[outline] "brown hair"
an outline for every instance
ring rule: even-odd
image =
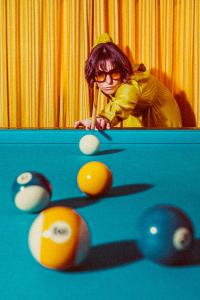
[[[121,72],[121,78],[122,82],[127,82],[131,74],[132,75],[133,74],[133,70],[130,62],[127,56],[123,53],[121,49],[113,43],[112,42],[108,42],[106,43],[102,43],[94,47],[91,52],[86,62],[85,67],[85,77],[90,87],[92,87],[95,81],[94,77],[95,73],[99,71],[99,66],[102,70],[106,71],[106,61],[109,60],[114,67],[115,68],[119,71]]]

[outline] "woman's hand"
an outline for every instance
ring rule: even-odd
[[[106,119],[102,117],[97,117],[96,120],[95,124],[95,128],[93,129],[98,130],[110,129],[111,127],[110,122]],[[74,127],[77,128],[82,127],[86,129],[87,130],[88,130],[92,129],[92,119],[90,118],[88,119],[83,120],[79,121],[76,121]]]

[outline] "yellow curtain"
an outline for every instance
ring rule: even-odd
[[[0,0],[0,127],[36,128],[73,127],[75,120],[86,118],[91,115],[93,96],[93,92],[88,89],[84,76],[84,65],[93,43],[99,34],[107,32],[112,36],[113,40],[128,56],[132,62],[138,63],[143,62],[146,66],[156,76],[173,92],[180,106],[184,126],[194,126],[196,121],[197,126],[200,126],[200,90],[199,86],[200,76],[200,0],[194,0],[39,0]],[[99,95],[98,112],[104,106],[105,98]]]

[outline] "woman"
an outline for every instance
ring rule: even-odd
[[[128,58],[112,41],[108,34],[103,34],[93,48],[86,62],[85,69],[85,76],[89,86],[92,87],[96,83],[101,92],[107,96],[107,103],[96,119],[96,129],[109,129],[121,123],[125,127],[167,128],[168,127],[181,127],[182,125],[180,110],[176,101],[168,89],[156,78],[148,72],[143,64],[140,65],[133,69]],[[88,119],[75,122],[75,128],[82,126],[86,129],[90,129],[92,125],[92,119]]]

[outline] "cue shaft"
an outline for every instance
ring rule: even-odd
[[[94,129],[96,124],[97,109],[98,99],[99,90],[96,84],[95,83],[94,92],[93,106],[92,111],[92,118],[91,129]]]

